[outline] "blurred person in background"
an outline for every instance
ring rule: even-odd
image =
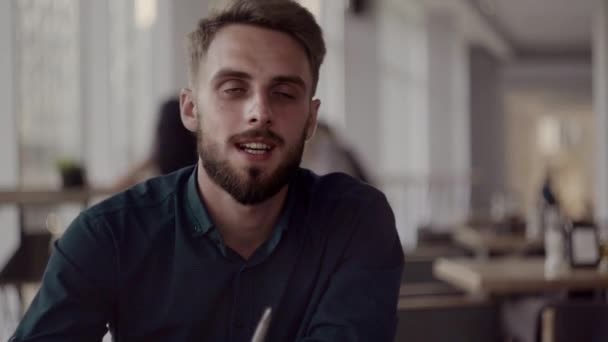
[[[345,174],[320,176],[299,167],[306,141],[314,135],[320,101],[314,97],[325,49],[322,32],[311,13],[292,0],[240,0],[200,21],[195,31],[189,35],[189,87],[180,93],[181,117],[185,126],[197,135],[199,161],[196,165],[140,184],[81,213],[55,245],[39,291],[15,333],[12,341],[99,341],[109,328],[116,341],[251,341],[262,313],[271,307],[273,316],[266,334],[266,341],[393,341],[397,322],[397,302],[404,259],[391,208],[382,192]]]
[[[559,210],[560,204],[555,190],[554,181],[554,177],[555,171],[552,170],[548,168],[543,179],[541,189],[541,193],[540,197],[545,204],[551,206],[556,206]]]
[[[179,100],[176,96],[164,102],[161,106],[158,115],[158,119],[154,136],[152,151],[147,158],[134,166],[122,177],[113,184],[112,188],[118,191],[123,190],[153,176],[164,175],[178,170],[184,167],[194,165],[198,159],[196,148],[196,136],[185,128],[181,121]]]
[[[319,121],[314,137],[307,143],[302,160],[302,167],[309,169],[320,175],[327,174],[333,172],[343,172],[364,182],[374,184],[370,180],[368,174],[362,164],[351,149],[339,139],[332,128],[327,123]]]

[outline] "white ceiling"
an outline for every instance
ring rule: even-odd
[[[591,0],[471,0],[476,4],[483,14],[517,49],[541,51],[561,51],[565,52],[585,50],[590,50],[591,34],[591,26],[595,1]]]

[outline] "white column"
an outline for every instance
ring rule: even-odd
[[[15,189],[18,185],[18,175],[19,165],[18,156],[17,113],[14,100],[16,96],[13,70],[15,69],[14,60],[13,38],[14,30],[12,1],[1,1],[0,6],[0,50],[4,51],[0,55],[0,104],[2,104],[2,114],[0,114],[0,159],[1,163],[0,172],[0,189]],[[17,248],[20,242],[18,215],[15,206],[0,206],[0,271]]]
[[[424,181],[428,172],[429,162],[428,127],[429,123],[428,108],[427,42],[424,11],[414,3],[395,0],[380,2],[378,17],[378,91],[378,110],[369,117],[379,122],[380,126],[376,138],[379,142],[379,161],[376,165],[381,177],[382,187],[393,208],[402,245],[406,250],[415,247],[418,226],[426,219],[427,214],[425,196],[426,187]],[[370,87],[370,92],[374,92],[375,87]]]
[[[458,18],[448,11],[433,11],[427,16],[428,52],[428,106],[429,122],[428,126],[429,164],[429,214],[433,224],[440,225],[452,224],[465,219],[467,212],[467,181],[470,170],[470,156],[469,63],[468,44],[459,25]]]
[[[363,164],[367,166],[372,178],[378,174],[380,158],[380,122],[379,101],[377,89],[379,90],[377,28],[376,9],[374,5],[370,3],[366,10],[359,14],[347,13],[345,18],[344,41],[344,68],[345,76],[344,91],[345,133],[346,137],[352,144]]]
[[[341,134],[344,134],[345,124],[345,32],[345,0],[335,0],[331,1],[320,1],[321,8],[319,21],[323,30],[327,51],[325,59],[320,71],[320,78],[316,96],[321,99],[320,119],[326,121],[333,127],[338,129]]]
[[[116,162],[111,150],[110,120],[109,71],[109,33],[107,25],[109,21],[109,14],[108,1],[85,0],[80,2],[81,18],[81,56],[82,94],[83,98],[82,105],[84,118],[85,160],[88,179],[93,184],[109,184],[116,178]]]
[[[159,105],[169,97],[178,94],[179,88],[173,86],[173,66],[172,62],[173,54],[172,50],[170,13],[169,9],[171,5],[169,0],[137,0],[135,8],[135,29],[133,33],[135,37],[133,53],[138,62],[133,65],[133,73],[137,75],[133,89],[137,100],[132,102],[131,125],[131,132],[129,137],[132,157],[136,160],[142,160],[148,156],[150,152],[158,119]],[[148,9],[142,5],[138,8],[137,3],[148,5]],[[149,22],[143,19],[149,17]]]
[[[178,42],[174,42],[174,24],[183,22],[183,18],[174,18],[175,2],[167,0],[133,1],[106,1],[84,0],[80,2],[81,8],[81,39],[83,99],[82,110],[84,117],[84,138],[86,163],[89,181],[97,187],[111,184],[136,162],[144,159],[149,152],[159,104],[169,96],[176,93],[183,83],[178,88],[174,71],[181,67],[185,78],[185,62],[177,62],[176,55],[183,54],[185,37],[181,37]],[[206,2],[193,10],[189,2],[182,2],[186,12],[200,12],[199,7],[206,8]],[[125,88],[117,90],[116,84]],[[142,12],[148,16],[142,20]],[[123,48],[116,52],[117,46]]]
[[[378,111],[376,120],[380,120],[381,128],[378,137],[381,143],[381,170],[384,175],[395,176],[405,176],[418,179],[428,173],[429,162],[428,127],[429,123],[428,108],[428,63],[427,40],[424,13],[419,7],[412,3],[393,1],[388,1],[382,4],[379,16],[378,50],[379,78],[378,96],[379,100]]]
[[[0,167],[0,188],[15,188],[18,184],[18,142],[16,118],[17,114],[14,100],[16,96],[13,70],[15,69],[14,60],[13,36],[14,34],[13,28],[15,24],[12,22],[14,17],[12,10],[11,2],[0,2],[0,49],[4,52],[0,54],[0,102],[2,105],[2,115],[0,115],[0,159],[2,162],[2,167]]]
[[[595,211],[595,215],[598,222],[604,223],[608,222],[608,0],[596,0],[597,9],[593,29],[593,83],[594,109],[596,116],[596,125],[597,129],[596,148],[597,153],[596,162]]]

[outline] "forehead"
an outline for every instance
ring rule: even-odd
[[[220,70],[227,69],[242,71],[249,74],[254,78],[269,78],[288,75],[301,77],[310,89],[312,82],[312,73],[305,49],[299,42],[286,33],[250,25],[238,24],[229,24],[218,31],[209,46],[206,56],[201,62],[201,79],[209,79]]]

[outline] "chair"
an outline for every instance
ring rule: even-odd
[[[20,245],[4,267],[0,269],[0,287],[15,287],[21,306],[19,315],[22,315],[26,305],[29,304],[23,294],[23,287],[25,284],[40,283],[50,256],[50,250],[53,242],[61,233],[61,221],[56,213],[52,212],[46,216],[46,229],[41,229],[33,233],[26,233],[21,229],[21,234]]]
[[[446,341],[453,342],[469,342],[473,341],[486,342],[501,342],[501,335],[498,305],[490,301],[481,300],[460,295],[451,296],[434,296],[400,297],[398,305],[398,325],[394,342],[442,342]]]
[[[541,310],[539,321],[540,325],[538,342],[568,342],[572,341],[581,342],[593,342],[608,341],[608,304],[604,302],[586,301],[562,301],[549,304]]]

